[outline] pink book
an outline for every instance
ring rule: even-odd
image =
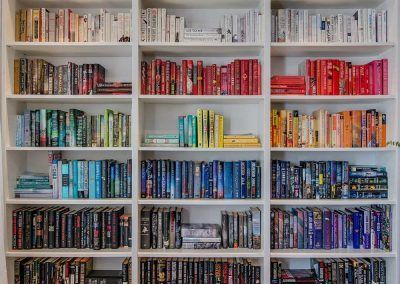
[[[388,95],[388,59],[382,59],[382,94],[384,95]]]
[[[221,66],[221,95],[228,95],[228,67],[226,66]]]

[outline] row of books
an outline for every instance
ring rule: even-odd
[[[129,147],[131,144],[131,115],[106,109],[103,115],[88,115],[83,111],[76,109],[71,109],[67,111],[51,109],[39,109],[35,110],[27,110],[22,114],[16,116],[16,147],[45,147],[49,146],[54,147]]]
[[[293,208],[289,211],[276,208],[272,209],[270,214],[271,222],[270,234],[271,240],[271,249],[324,249],[328,250],[342,248],[365,249],[379,249],[387,251],[391,251],[392,247],[392,214],[390,205],[374,205],[370,207],[366,206],[362,207],[332,210],[328,208]]]
[[[300,65],[300,75],[305,76],[306,86],[306,94],[311,95],[388,95],[388,59],[378,59],[365,64],[356,64],[338,59],[322,59],[312,60],[308,59]]]
[[[28,8],[17,11],[15,17],[15,41],[38,42],[129,42],[131,37],[131,20],[132,16],[131,12],[125,12],[111,13],[101,8],[99,14],[90,13],[84,14],[75,13],[70,9],[61,9],[49,11],[47,8]]]
[[[388,179],[386,167],[350,165],[348,161],[300,161],[299,166],[288,161],[273,160],[271,167],[271,197],[274,199],[355,199],[388,198]]]
[[[388,38],[388,19],[386,10],[366,9],[357,9],[353,15],[345,15],[341,13],[332,15],[322,15],[319,13],[312,15],[312,11],[308,10],[290,9],[273,10],[271,18],[271,42],[325,42],[364,43],[387,42]]]
[[[311,115],[301,114],[296,110],[284,110],[272,109],[271,114],[271,143],[272,147],[304,148],[313,147],[319,147],[338,148],[342,147],[349,148],[362,148],[386,147],[386,135],[387,127],[386,114],[379,112],[375,109],[363,110],[347,110],[336,113],[329,113],[327,110],[321,109],[314,111]]]
[[[141,9],[140,33],[140,38],[142,42],[257,42],[261,41],[261,32],[262,16],[259,10],[251,10],[239,15],[231,15],[227,14],[220,17],[220,26],[207,28],[199,27],[193,27],[191,28],[185,27],[185,17],[167,14],[167,8],[148,8],[146,9]]]
[[[70,248],[85,249],[87,248],[96,250],[105,249],[116,249],[122,247],[132,247],[132,226],[131,216],[124,214],[124,207],[115,208],[107,207],[87,207],[80,209],[73,210],[67,207],[54,206],[49,208],[39,207],[25,207],[16,209],[12,211],[12,248],[16,250],[31,249],[47,249]]]
[[[33,94],[56,95],[84,95],[96,93],[97,86],[101,89],[105,84],[105,68],[99,64],[77,64],[70,62],[62,65],[56,66],[42,59],[32,59],[23,58],[14,60],[14,94]]]
[[[192,60],[182,60],[181,65],[169,60],[165,61],[161,59],[154,59],[150,62],[142,61],[141,66],[141,93],[146,94],[169,95],[261,95],[261,63],[256,59],[236,59],[232,62],[226,65],[217,66],[217,64],[205,65],[201,59],[196,62]]]
[[[261,198],[261,167],[258,162],[254,160],[240,161],[223,161],[215,160],[211,162],[197,161],[146,160],[141,160],[141,198],[146,198],[197,199],[201,198],[208,199],[226,199]]]
[[[277,259],[271,259],[271,284],[288,283],[379,283],[386,284],[386,261],[381,258],[327,258],[325,259],[311,259],[310,262],[311,269],[285,269],[281,260]]]
[[[132,161],[130,158],[125,164],[114,160],[69,160],[61,159],[51,161],[51,172],[52,198],[59,199],[69,199],[88,198],[92,199],[109,198],[130,198],[132,195]]]
[[[283,76],[273,76],[271,79],[271,95],[302,95],[306,94],[306,90],[305,77],[303,76],[285,76],[281,75]]]
[[[14,283],[24,284],[39,283],[55,284],[56,283],[76,283],[99,284],[109,283],[132,284],[132,279],[131,271],[132,269],[132,260],[130,257],[123,260],[121,266],[121,270],[95,270],[93,258],[87,257],[66,258],[64,257],[36,258],[25,257],[21,258],[17,258],[14,262]]]
[[[261,283],[261,268],[256,261],[250,259],[234,258],[226,258],[222,259],[218,258],[140,258],[140,283],[147,284],[155,283],[156,279],[160,283],[234,283],[235,280],[238,283],[245,283],[254,284]]]

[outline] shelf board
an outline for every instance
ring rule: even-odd
[[[57,0],[43,0],[39,1],[35,0],[19,0],[18,2],[29,8],[38,8],[42,7],[51,8],[106,8],[131,8],[131,1],[127,0],[65,0],[61,1]]]
[[[61,104],[76,103],[95,104],[106,103],[118,104],[116,103],[128,103],[132,101],[133,95],[25,95],[13,94],[11,95],[7,95],[6,98],[11,101],[17,101],[33,103],[57,103]]]
[[[153,103],[174,104],[178,103],[183,104],[209,103],[222,104],[260,104],[264,101],[264,96],[253,95],[249,96],[245,95],[228,95],[224,96],[206,95],[139,95],[139,101],[146,103]]]
[[[141,42],[139,45],[140,50],[144,55],[159,56],[180,56],[178,57],[193,56],[197,57],[206,56],[228,57],[237,56],[260,56],[264,47],[263,43],[238,43],[206,42],[170,42],[172,43],[164,42],[159,43],[151,42]]]
[[[25,147],[7,146],[6,149],[8,151],[94,151],[106,152],[115,151],[128,151],[126,152],[132,151],[132,147]]]
[[[7,44],[7,47],[31,56],[42,56],[65,57],[71,56],[78,57],[130,57],[132,53],[132,43],[128,42],[81,42],[77,43],[73,42],[72,43],[56,42],[13,42]]]
[[[232,258],[238,257],[249,258],[261,258],[265,256],[262,250],[258,250],[239,248],[237,249],[161,249],[139,250],[138,253],[138,257],[207,257],[212,257],[223,258],[227,257]]]
[[[345,258],[352,257],[350,258],[367,257],[382,257],[386,258],[391,257],[396,257],[396,253],[392,251],[393,252],[387,252],[382,250],[374,249],[335,249],[331,250],[317,249],[272,249],[270,254],[272,258],[328,258],[332,257],[337,258]]]
[[[276,57],[282,56],[289,57],[308,57],[331,56],[333,53],[336,57],[345,56],[352,56],[356,57],[365,56],[375,56],[395,46],[395,43],[389,42],[387,43],[271,43],[271,56]]]
[[[270,205],[275,206],[357,206],[364,205],[385,204],[396,204],[396,200],[386,199],[270,199]]]
[[[189,206],[263,206],[264,203],[262,199],[139,199],[137,204],[146,205],[167,205],[180,206],[184,205]]]
[[[192,9],[190,10],[199,9],[213,9],[211,10],[220,9],[243,9],[260,8],[264,2],[260,0],[249,0],[245,1],[239,0],[202,0],[204,1],[190,0],[183,1],[175,0],[147,0],[142,2],[142,8],[162,7],[169,9]],[[202,11],[200,13],[204,14],[208,11]]]
[[[29,204],[29,205],[33,204],[38,205],[85,205],[83,206],[90,205],[129,205],[133,203],[132,198],[118,198],[96,199],[52,199],[18,198],[6,198],[6,204],[15,205],[13,204],[22,205]]]
[[[366,148],[295,148],[275,147],[271,147],[271,152],[395,152],[396,148],[392,147],[388,147]]]
[[[132,248],[107,249],[98,250],[86,249],[64,248],[58,249],[43,249],[21,250],[9,250],[5,253],[7,257],[132,257]]]
[[[206,148],[184,147],[145,147],[141,146],[140,148],[139,146],[139,151],[143,151],[164,152],[262,152],[265,150],[261,147],[257,148]]]
[[[337,104],[362,103],[377,103],[382,102],[391,101],[396,99],[396,97],[392,95],[370,95],[348,96],[331,96],[297,95],[271,95],[270,99],[272,103],[299,103],[303,104],[312,103]]]
[[[290,8],[291,9],[344,9],[355,8],[357,9],[361,7],[364,8],[375,8],[384,2],[384,0],[337,0],[333,1],[319,0],[306,0],[302,1],[294,0],[272,0],[271,5],[272,9]]]

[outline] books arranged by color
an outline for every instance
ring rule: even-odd
[[[388,15],[386,10],[366,9],[358,9],[352,14],[341,14],[313,13],[312,10],[287,9],[272,10],[271,21],[271,42],[330,42],[363,43],[387,42],[388,38]]]
[[[14,94],[33,94],[56,95],[81,95],[94,94],[96,86],[100,83],[104,83],[105,77],[105,68],[99,64],[76,64],[72,62],[65,64],[56,66],[42,59],[32,59],[23,58],[14,60]]]
[[[390,205],[374,205],[369,207],[365,206],[363,207],[339,209],[319,208],[315,207],[311,208],[293,208],[290,210],[284,210],[276,208],[271,210],[271,249],[324,249],[328,250],[341,248],[364,249],[379,249],[387,251],[391,251],[392,247],[392,210]]]
[[[320,59],[314,60],[308,59],[299,66],[300,74],[306,77],[306,94],[311,95],[388,95],[388,59],[378,59],[365,64],[354,64],[345,60],[335,59]]]
[[[336,113],[329,113],[327,110],[321,109],[314,111],[311,115],[301,114],[296,110],[283,110],[271,109],[271,141],[272,147],[305,148],[319,147],[336,148],[344,147],[345,148],[365,148],[386,147],[386,135],[387,127],[386,114],[379,112],[375,109],[363,110],[347,110]]]
[[[255,260],[243,258],[140,258],[140,283],[147,284],[152,283],[153,275],[162,282],[169,283],[189,283],[186,279],[192,279],[194,283],[228,283],[234,274],[242,283],[261,283],[261,266]]]
[[[131,143],[131,115],[125,114],[107,109],[105,110],[104,115],[88,115],[83,111],[76,109],[71,109],[67,111],[51,109],[38,109],[36,110],[26,110],[22,115],[17,115],[16,124],[16,146],[19,147],[118,147],[129,147]]]
[[[116,249],[122,247],[131,247],[132,243],[132,233],[131,216],[124,214],[124,207],[110,208],[112,207],[87,207],[80,209],[72,210],[67,207],[55,206],[47,208],[41,207],[23,207],[12,211],[12,248],[16,250],[37,249],[51,249],[66,248],[89,249],[97,250],[104,249]]]
[[[262,38],[261,33],[262,16],[260,10],[249,10],[241,14],[227,14],[220,17],[220,25],[208,28],[198,27],[187,28],[185,24],[185,17],[167,14],[167,8],[148,8],[146,9],[141,9],[140,20],[140,40],[143,42],[260,42]]]
[[[261,144],[258,136],[250,134],[225,134],[223,142],[224,148],[246,148],[261,147]]]
[[[277,259],[271,259],[271,284],[288,283],[320,283],[321,281],[324,283],[357,283],[359,280],[364,283],[386,283],[386,261],[382,258],[328,258],[322,259],[310,259],[310,269],[285,269],[281,260]]]
[[[300,161],[299,166],[287,161],[273,160],[271,166],[271,197],[275,199],[359,199],[382,198],[388,198],[388,179],[387,172],[385,167],[349,165],[349,161]]]
[[[15,17],[15,41],[38,42],[129,42],[132,34],[131,21],[132,15],[130,11],[126,12],[111,13],[104,9],[100,9],[99,14],[91,14],[93,13],[81,14],[75,13],[70,9],[27,8],[17,11]]]
[[[271,95],[304,95],[306,92],[305,77],[303,76],[273,76],[271,79]]]
[[[216,160],[208,162],[201,161],[182,161],[160,160],[143,160],[141,163],[141,198],[147,198],[196,199],[200,198],[209,199],[228,199],[261,198],[261,167],[258,162],[254,160],[240,161],[222,161]]]
[[[194,115],[178,116],[178,123],[179,147],[215,148],[220,148],[224,147],[224,142],[223,138],[224,132],[224,115],[216,114],[214,110],[202,109],[198,109]]]
[[[154,59],[150,62],[142,61],[141,66],[141,93],[155,95],[261,95],[261,63],[256,59],[236,59],[231,63],[219,66],[217,64],[205,65],[202,60],[195,61],[191,60],[182,60],[181,65],[169,60]]]
[[[59,160],[53,160],[50,164],[51,172],[52,198],[57,199],[74,199],[87,198],[91,199],[112,198],[131,198],[132,194],[132,161],[130,158],[125,164],[114,160],[69,160],[61,159]]]
[[[256,207],[252,207],[246,211],[221,211],[222,243],[222,248],[238,248],[261,249],[261,210]]]
[[[156,134],[152,133],[153,134],[146,134],[144,143],[142,144],[143,146],[152,147],[179,147],[179,135],[177,134],[173,134],[169,133],[161,134],[160,133]]]
[[[111,283],[118,283],[127,284],[132,283],[131,278],[131,271],[132,261],[131,257],[124,259],[121,265],[122,270],[94,270],[93,259],[89,257],[69,258],[60,257],[54,258],[37,258],[23,257],[15,259],[14,264],[14,275],[15,283],[34,283],[38,280],[38,283],[86,283],[90,284]],[[56,271],[62,271],[59,273]]]
[[[212,224],[197,223],[193,224],[182,224],[182,249],[219,249],[221,246],[221,228],[219,224]]]
[[[128,82],[106,82],[102,83],[98,83],[95,88],[94,93],[98,95],[107,94],[107,95],[132,94],[132,83]]]
[[[29,173],[29,172],[17,177],[16,184],[14,192],[16,198],[52,198],[53,192],[51,184],[49,179],[49,175],[45,173]]]

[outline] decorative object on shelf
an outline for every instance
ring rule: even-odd
[[[189,161],[154,160],[143,160],[141,163],[141,198],[193,199],[197,199],[201,198],[206,199],[250,199],[261,198],[261,168],[255,160],[239,161],[221,161],[215,160],[211,162]]]
[[[71,9],[60,9],[56,10],[44,8],[29,8],[27,9],[22,9],[16,12],[15,21],[15,41],[30,42],[129,42],[131,38],[131,20],[132,16],[131,12],[120,12],[113,14],[104,9],[100,9],[99,15],[95,15],[91,13],[81,15],[76,13],[73,13]]]
[[[380,43],[387,42],[388,34],[388,14],[386,10],[366,9],[357,9],[353,15],[348,15],[340,13],[332,15],[329,11],[323,13],[313,13],[312,10],[288,9],[272,10],[271,21],[271,42],[315,42],[332,43],[336,42],[353,43]]]
[[[240,15],[224,15],[220,17],[220,27],[185,27],[185,16],[168,15],[166,8],[148,8],[146,9],[141,9],[140,20],[140,28],[141,36],[140,40],[143,42],[260,42],[262,38],[262,15],[259,10],[250,10]]]
[[[379,112],[374,109],[364,110],[348,110],[337,113],[330,113],[326,110],[321,109],[313,112],[312,115],[299,114],[298,110],[283,110],[271,109],[271,141],[272,147],[303,148],[310,148],[314,147],[321,148],[363,148],[386,147],[386,135],[387,127],[386,114]]]
[[[205,66],[202,60],[198,60],[196,65],[193,60],[183,60],[181,65],[169,60],[154,59],[149,63],[142,61],[141,66],[141,93],[144,95],[148,94],[165,95],[261,95],[261,64],[258,59],[236,59],[232,62],[226,65],[217,66],[217,64]]]

